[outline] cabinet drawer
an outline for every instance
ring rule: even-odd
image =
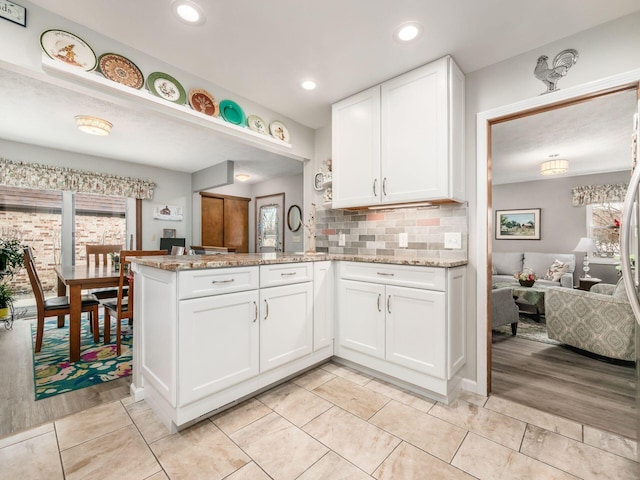
[[[442,268],[396,265],[353,262],[340,262],[339,267],[339,277],[344,279],[377,283],[441,291],[446,291],[446,269]]]
[[[260,288],[313,281],[313,262],[300,262],[298,263],[291,263],[264,265],[260,266]]]
[[[245,267],[213,269],[193,270],[179,272],[179,299],[192,298],[236,292],[250,290],[258,288],[258,267]]]

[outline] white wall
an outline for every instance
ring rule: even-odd
[[[486,275],[486,264],[479,265],[479,259],[485,256],[480,250],[484,247],[487,236],[485,198],[478,198],[479,186],[483,185],[486,177],[484,159],[478,157],[476,150],[476,114],[526,100],[536,98],[545,90],[544,85],[532,75],[538,56],[545,54],[552,58],[563,49],[576,48],[580,55],[578,62],[557,85],[561,90],[640,68],[640,28],[640,13],[636,13],[536,49],[532,51],[468,74],[466,78],[466,128],[467,188],[470,208],[469,229],[469,245],[478,246],[469,250],[468,285],[469,296],[466,310],[469,314],[467,342],[468,348],[467,363],[465,374],[470,386],[478,379],[477,348],[478,340],[476,330],[478,323],[486,325],[486,315],[476,318],[478,297],[472,294],[476,292],[478,277]]]
[[[167,228],[176,229],[176,237],[186,237],[188,245],[190,240],[191,224],[190,206],[191,190],[191,178],[190,174],[98,157],[90,156],[3,140],[0,139],[0,157],[10,160],[64,167],[87,171],[153,180],[156,185],[153,199],[142,201],[142,221],[143,233],[142,244],[144,249],[157,249],[159,245],[159,239],[162,235],[162,229]],[[153,206],[157,204],[181,206],[185,212],[183,221],[163,221],[153,219]]]

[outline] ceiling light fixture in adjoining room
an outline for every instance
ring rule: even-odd
[[[113,125],[106,120],[96,117],[84,115],[79,115],[75,117],[77,128],[84,132],[95,135],[104,136],[109,135]]]
[[[564,159],[559,159],[557,153],[549,156],[551,159],[540,164],[540,174],[545,176],[554,175],[565,173],[568,169],[568,161]]]
[[[249,180],[250,176],[251,175],[239,173],[241,174],[236,174],[235,177],[238,181],[244,182]]]
[[[421,22],[411,21],[400,24],[394,31],[393,37],[401,43],[405,43],[410,42],[416,39],[421,35],[422,31],[422,27]]]
[[[170,5],[175,15],[183,22],[190,25],[202,25],[205,21],[205,16],[201,7],[197,4],[188,0],[176,0]]]

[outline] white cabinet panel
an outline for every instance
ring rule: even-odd
[[[444,379],[446,375],[446,326],[445,293],[392,286],[386,286],[386,359],[397,364],[440,378]]]
[[[313,286],[311,282],[297,284],[270,288],[260,290],[260,372],[264,372],[313,352]]]
[[[276,264],[260,266],[260,288],[313,281],[313,262],[300,262],[298,263]]]
[[[313,322],[314,326],[314,339],[313,341],[314,351],[332,344],[333,340],[334,308],[334,296],[333,291],[334,287],[333,274],[334,276],[333,262],[329,261],[323,261],[319,262],[314,262],[314,293],[313,304],[314,318]]]
[[[230,293],[255,289],[258,289],[258,266],[253,267],[243,267],[211,269],[180,271],[178,275],[179,281],[179,299],[200,297]]]
[[[376,86],[355,95],[333,105],[332,110],[332,153],[334,161],[332,169],[333,185],[333,208],[368,205],[380,203],[381,188],[380,179],[380,87]]]
[[[385,358],[385,321],[384,302],[385,286],[340,279],[338,283],[339,290],[338,295],[339,311],[339,339],[341,346],[380,358]]]
[[[179,316],[178,355],[179,381],[179,405],[184,405],[231,386],[258,374],[259,370],[258,355],[259,346],[258,291],[250,291],[181,301]]]

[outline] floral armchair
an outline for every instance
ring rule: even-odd
[[[605,284],[594,285],[589,291],[556,287],[549,288],[545,295],[546,322],[549,337],[568,345],[600,355],[620,360],[635,361],[635,332],[636,322],[622,280],[615,285]]]

